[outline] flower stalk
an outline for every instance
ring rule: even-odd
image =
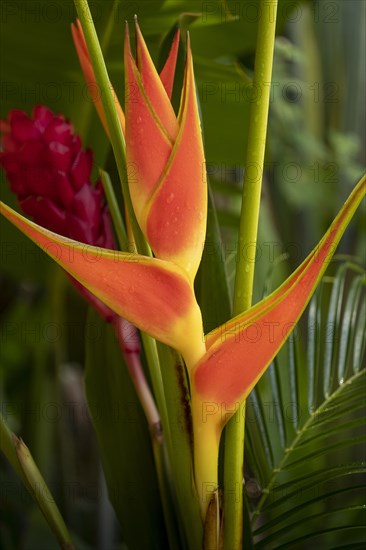
[[[253,84],[253,94],[259,98],[251,104],[246,155],[245,159],[243,187],[238,243],[233,308],[234,316],[251,307],[255,264],[255,257],[264,162],[271,83],[277,9],[277,0],[261,0],[259,12],[262,16],[259,18]],[[224,550],[238,550],[242,548],[243,488],[244,441],[245,427],[245,401],[226,428],[224,468],[224,507],[225,513],[224,536]],[[251,258],[248,253],[242,254],[243,250],[254,252]]]

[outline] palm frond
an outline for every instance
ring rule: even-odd
[[[248,400],[246,450],[247,461],[250,473],[249,478],[253,528],[256,548],[308,548],[314,544],[327,548],[358,546],[365,538],[365,524],[363,519],[365,486],[363,476],[366,466],[362,459],[365,442],[364,420],[366,387],[366,371],[363,367],[366,341],[365,326],[366,306],[365,299],[366,275],[359,267],[347,262],[337,269],[334,276],[324,278],[308,309],[307,324],[297,326],[287,343]]]

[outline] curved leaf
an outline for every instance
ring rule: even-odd
[[[97,327],[101,338],[86,340],[86,356],[85,387],[88,405],[92,421],[97,437],[110,498],[121,526],[123,538],[131,550],[139,550],[143,548],[151,548],[157,550],[167,545],[166,535],[149,434],[149,429],[113,331],[110,326],[102,322],[94,311],[90,309],[87,326]]]

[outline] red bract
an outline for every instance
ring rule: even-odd
[[[101,181],[94,187],[91,182],[91,174],[93,162],[93,155],[90,149],[83,151],[81,143],[81,139],[74,131],[72,124],[61,115],[55,116],[46,106],[36,106],[31,117],[18,110],[11,111],[7,120],[0,123],[2,151],[0,155],[0,165],[4,168],[12,190],[17,195],[22,210],[39,224],[55,232],[84,243],[114,249],[114,240],[111,225],[105,204]]]

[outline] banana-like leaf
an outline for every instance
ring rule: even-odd
[[[222,242],[212,190],[210,188],[210,182],[208,182],[208,204],[207,227],[206,239],[201,264],[195,282],[196,295],[202,314],[205,332],[211,331],[216,327],[228,321],[231,317],[231,300]],[[214,272],[215,277],[211,276]]]
[[[122,537],[130,550],[139,550],[143,548],[151,548],[157,550],[167,545],[166,536],[148,428],[147,424],[119,347],[111,327],[104,323],[94,311],[90,309],[88,321],[91,325],[98,328],[102,337],[97,340],[86,339],[86,350],[85,390],[92,421],[97,436],[110,499],[113,505],[122,530]]]
[[[123,253],[85,245],[60,236],[47,230],[28,220],[0,202],[0,213],[22,231],[70,274],[116,313],[152,336],[179,350],[189,363],[193,363],[195,355],[202,353],[203,342],[202,337],[203,332],[201,313],[194,296],[193,289],[184,272],[172,263],[135,254]]]
[[[202,402],[224,403],[229,409],[234,404],[245,399],[280,349],[295,326],[333,255],[336,247],[355,211],[365,195],[366,177],[363,177],[353,191],[321,241],[300,266],[280,287],[267,298],[246,312],[236,317],[209,335],[207,343],[208,351],[193,369],[192,376],[193,396]],[[217,414],[217,422],[223,424],[228,420],[230,414],[221,415]]]
[[[251,498],[252,519],[257,548],[297,548],[315,544],[320,548],[356,547],[364,540],[365,530],[362,514],[365,487],[362,481],[366,468],[363,458],[366,372],[364,368],[366,303],[365,299],[366,277],[360,268],[345,263],[337,271],[334,278],[324,278],[318,291],[310,303],[307,323],[291,337],[248,399],[246,434],[246,455],[251,473],[247,481],[248,493]],[[289,376],[282,376],[287,364]]]

